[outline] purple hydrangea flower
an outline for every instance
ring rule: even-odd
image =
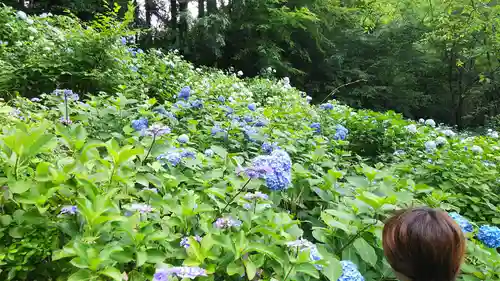
[[[67,214],[71,215],[75,215],[78,211],[78,210],[77,206],[73,206],[75,205],[71,206],[67,206],[63,207],[60,211],[60,215]]]
[[[182,150],[180,154],[182,158],[190,158],[195,159],[196,157],[196,156],[195,152],[194,152],[187,150]]]
[[[264,200],[268,200],[268,195],[263,193],[259,191],[258,191],[254,193],[247,193],[243,198],[250,201],[255,200],[259,200],[257,199]]]
[[[267,187],[271,190],[276,191],[287,189],[291,183],[291,167],[292,165],[291,160],[287,152],[283,150],[278,149],[273,151],[270,155],[259,156],[255,158],[252,162],[252,166],[246,169],[247,175],[250,177],[259,177],[265,179]]]
[[[126,45],[127,43],[127,39],[125,37],[121,37],[121,43],[122,45]]]
[[[191,88],[188,86],[184,86],[186,87],[183,87],[180,91],[178,95],[178,98],[181,99],[188,100],[190,96],[191,92]]]
[[[248,115],[247,115],[243,117],[243,120],[248,123],[251,123],[253,120],[252,116]]]
[[[180,242],[180,246],[186,248],[186,249],[190,247],[189,241],[188,237],[183,237]]]
[[[225,101],[225,97],[223,96],[219,96],[218,99],[219,102],[224,103]]]
[[[154,136],[158,137],[162,136],[166,134],[170,134],[171,133],[171,129],[168,127],[161,124],[153,124],[152,126],[146,129],[146,134],[150,136]]]
[[[136,131],[140,132],[146,130],[148,127],[148,120],[145,118],[139,118],[141,119],[133,120],[131,123],[132,128]]]
[[[69,89],[57,89],[52,93],[56,96],[60,96],[64,98],[66,100],[71,100],[78,101],[79,99],[79,95],[75,93],[73,93],[73,91]]]
[[[218,134],[219,133],[223,133],[226,131],[219,126],[220,125],[216,125],[212,127],[211,130],[211,135],[214,136]]]
[[[215,227],[221,229],[227,229],[233,227],[237,227],[241,226],[241,221],[234,219],[230,217],[223,217],[217,219],[214,224]]]
[[[64,116],[60,118],[59,121],[64,125],[68,126],[72,124],[72,119],[71,121],[69,117],[67,118]]]
[[[189,279],[193,279],[200,276],[207,276],[207,274],[206,270],[198,267],[172,267],[174,268],[161,269],[157,269],[157,270],[154,276],[154,281],[166,281],[168,276],[172,275],[176,276],[180,279],[188,278]],[[157,279],[157,277],[161,277],[166,279]]]
[[[266,120],[262,119],[260,119],[256,121],[254,125],[256,127],[263,127],[267,125],[267,124]]]
[[[252,111],[255,111],[256,109],[256,104],[255,103],[252,103],[248,104],[248,109]]]

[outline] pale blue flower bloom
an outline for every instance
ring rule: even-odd
[[[65,214],[74,215],[78,212],[78,210],[77,206],[73,206],[75,205],[71,206],[66,206],[61,209],[60,214],[61,215]]]
[[[186,86],[182,88],[178,95],[178,98],[181,99],[188,100],[190,96],[191,92],[191,88],[188,86]]]
[[[356,265],[353,262],[344,260],[340,262],[342,267],[342,274],[339,278],[338,281],[362,281],[366,280],[364,278],[359,271]]]
[[[189,137],[185,134],[180,135],[177,139],[179,141],[177,142],[184,144],[189,142]]]
[[[248,109],[252,111],[255,111],[256,109],[256,104],[255,103],[252,103],[248,104]]]
[[[471,232],[473,231],[473,227],[471,223],[466,219],[459,214],[455,212],[451,212],[453,213],[449,213],[449,215],[461,228],[463,232]]]

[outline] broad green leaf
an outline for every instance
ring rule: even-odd
[[[33,182],[29,181],[18,181],[14,182],[9,185],[9,189],[12,193],[16,194],[20,194],[25,192],[31,188],[34,184]]]
[[[215,146],[211,146],[211,149],[218,155],[222,158],[224,159],[226,158],[228,153],[227,153],[226,149],[222,148],[224,147],[217,146],[213,145]]]
[[[360,257],[366,262],[373,266],[375,266],[377,262],[377,256],[375,251],[372,246],[369,245],[367,241],[362,238],[359,238],[354,241],[353,245],[356,249]]]
[[[285,255],[279,247],[275,246],[270,246],[263,244],[250,244],[246,250],[241,254],[244,254],[254,252],[265,254],[272,258],[282,265],[285,263]]]
[[[342,274],[342,266],[338,260],[334,258],[330,258],[328,261],[328,265],[323,268],[322,273],[331,281],[337,281]]]
[[[297,265],[295,269],[298,272],[304,273],[316,279],[319,279],[319,273],[317,269],[312,264],[308,263],[303,263],[298,265]]]
[[[231,262],[233,263],[228,264],[226,268],[226,271],[229,276],[231,276],[237,274],[240,276],[245,272],[245,268],[243,267],[244,266],[235,262]]]
[[[92,275],[90,271],[82,269],[72,274],[68,279],[68,281],[87,281],[92,279]]]
[[[254,276],[255,277],[257,269],[254,263],[249,259],[245,260],[244,259],[244,264],[246,269],[246,273],[248,280],[253,280]]]
[[[123,276],[121,272],[116,268],[112,267],[109,267],[99,272],[99,274],[104,275],[111,278],[116,281],[121,281],[123,280]]]
[[[147,260],[147,252],[145,251],[138,251],[136,254],[136,262],[138,267],[142,266]]]

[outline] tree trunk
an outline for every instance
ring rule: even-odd
[[[201,18],[205,16],[205,0],[198,0],[198,18]]]
[[[151,27],[151,20],[153,5],[152,0],[145,0],[145,5],[146,23],[147,27]]]
[[[187,21],[188,15],[188,0],[179,0],[179,12],[180,16],[179,29],[179,41],[180,49],[184,49],[186,40],[188,25]]]
[[[213,14],[217,11],[217,0],[207,0],[207,13],[208,15]]]
[[[172,29],[176,30],[177,28],[177,19],[178,15],[177,0],[170,0],[170,7],[171,19],[170,24]]]

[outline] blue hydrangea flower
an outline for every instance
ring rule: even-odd
[[[72,90],[68,89],[57,89],[52,93],[56,96],[64,97],[62,98],[65,100],[71,100],[78,101],[79,99],[79,95],[73,92]]]
[[[487,247],[492,248],[499,248],[500,246],[500,228],[499,228],[495,226],[484,225],[479,228],[479,232],[477,234],[477,239],[484,243]]]
[[[247,125],[245,125],[242,129],[245,137],[248,141],[255,142],[255,139],[252,137],[257,134],[258,134],[257,129],[254,127]]]
[[[268,143],[266,142],[261,145],[261,150],[266,154],[271,154],[273,150],[278,148],[277,144],[275,143]]]
[[[65,214],[74,215],[78,212],[78,210],[77,206],[73,206],[75,205],[71,206],[66,206],[61,209],[60,214],[61,215]]]
[[[223,96],[219,96],[218,99],[219,102],[224,103],[225,101],[225,97]]]
[[[39,102],[42,100],[39,98],[35,97],[30,100],[33,102]]]
[[[201,109],[203,106],[203,102],[199,99],[192,101],[191,104],[192,108]]]
[[[314,129],[314,132],[319,134],[320,132],[321,134],[321,127],[320,123],[312,123],[310,126],[310,128]]]
[[[188,237],[183,237],[180,242],[180,246],[186,248],[186,249],[190,247],[189,241]]]
[[[339,124],[336,127],[336,132],[334,136],[334,139],[337,140],[345,140],[348,134],[348,129],[347,129],[343,126]]]
[[[243,206],[244,209],[248,210],[252,209],[252,205],[248,203],[245,203]]]
[[[131,125],[134,130],[139,132],[147,129],[148,127],[148,120],[145,118],[140,118],[140,119],[132,121]]]
[[[177,142],[184,144],[189,142],[189,137],[185,134],[180,135],[177,139],[179,141]]]
[[[256,104],[255,103],[252,103],[248,104],[248,109],[252,111],[255,111],[256,109]]]
[[[181,99],[188,100],[190,96],[191,92],[191,88],[188,86],[184,86],[186,87],[183,87],[180,91],[178,95],[178,98]]]
[[[359,271],[357,267],[353,262],[344,260],[340,262],[342,267],[342,274],[339,278],[338,281],[362,281],[366,280],[364,278]]]
[[[291,160],[287,152],[283,150],[275,150],[269,155],[265,155],[256,157],[252,162],[252,166],[246,169],[246,172],[249,177],[259,177],[265,179],[267,187],[271,190],[278,191],[286,189],[290,186],[291,182],[291,167],[292,165]]]
[[[134,65],[132,65],[131,67],[130,65],[130,70],[134,72],[137,72],[138,71],[138,67]]]
[[[191,108],[191,104],[183,100],[181,100],[177,101],[174,105],[174,107],[179,108],[184,108],[188,109]]]
[[[263,127],[267,125],[267,121],[263,119],[260,119],[256,121],[254,125],[256,127]]]
[[[223,217],[217,219],[214,224],[215,227],[221,229],[227,229],[233,227],[237,227],[241,226],[241,221],[234,219],[231,217]]]
[[[320,108],[326,110],[333,110],[334,107],[333,106],[331,103],[327,103],[320,105]]]
[[[121,43],[122,45],[126,45],[127,43],[127,39],[125,37],[121,37]]]
[[[471,232],[473,231],[473,227],[471,223],[466,219],[459,214],[455,212],[451,212],[453,213],[449,213],[449,215],[461,228],[463,232],[468,233],[466,232]]]
[[[157,158],[157,160],[165,160],[169,162],[172,166],[176,166],[181,162],[182,158],[181,154],[177,151],[171,151],[165,154],[160,154]]]
[[[211,149],[207,149],[207,151],[206,149],[204,153],[205,155],[205,156],[209,157],[213,157],[214,153],[215,152]]]
[[[194,159],[196,158],[196,154],[194,152],[187,150],[182,150],[180,154],[182,158],[190,158]]]
[[[432,140],[425,142],[425,144],[424,145],[426,149],[426,153],[427,152],[429,153],[434,151],[435,149],[436,151],[437,144],[433,141]]]
[[[247,115],[243,117],[243,120],[248,123],[251,123],[253,120],[252,116]]]

